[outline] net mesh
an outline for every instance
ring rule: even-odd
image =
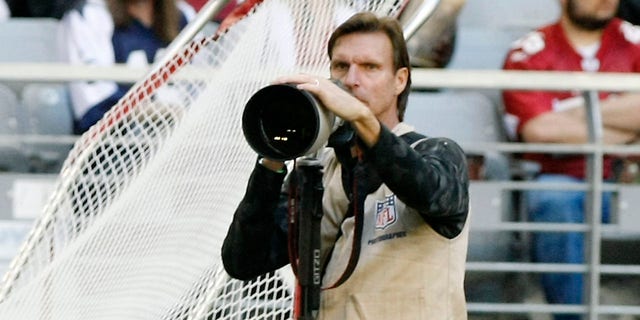
[[[332,29],[356,11],[374,11],[381,15],[397,15],[401,1],[266,0],[217,39],[202,39],[185,46],[179,55],[135,86],[102,120],[78,140],[63,167],[54,193],[4,277],[0,290],[0,318],[9,319],[289,319],[291,303],[291,272],[286,268],[246,283],[230,279],[221,267],[220,248],[235,208],[242,196],[256,156],[244,140],[241,128],[241,117],[244,105],[251,95],[280,75],[301,71],[328,76],[326,43]]]

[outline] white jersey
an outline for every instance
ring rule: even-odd
[[[3,21],[9,19],[11,15],[8,7],[6,1],[2,0],[0,0],[0,21]]]
[[[76,65],[110,66],[115,63],[111,39],[113,34],[114,27],[112,18],[104,0],[87,0],[85,5],[81,8],[68,11],[61,20],[59,34],[63,59],[68,63]],[[94,81],[92,82],[74,82],[70,84],[71,100],[76,118],[80,118],[91,107],[115,93],[117,89],[116,83],[111,81]]]

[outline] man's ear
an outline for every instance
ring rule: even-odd
[[[404,90],[407,84],[409,75],[409,71],[407,67],[402,67],[397,70],[395,76],[396,81],[395,82],[395,91],[396,95],[400,95]]]

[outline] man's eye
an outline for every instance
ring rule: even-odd
[[[347,66],[344,64],[338,64],[334,65],[333,69],[336,70],[343,70],[347,69]]]
[[[373,70],[377,68],[377,65],[373,64],[366,64],[365,67],[367,70]]]

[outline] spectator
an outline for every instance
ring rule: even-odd
[[[161,55],[162,51],[178,34],[194,14],[193,9],[185,3],[172,0],[99,0],[87,0],[66,13],[62,20],[61,37],[65,51],[63,56],[67,57],[70,63],[108,66],[114,63],[125,63],[132,67],[146,67]],[[74,129],[77,134],[81,134],[98,121],[126,92],[130,86],[105,81],[75,83],[71,84],[71,97],[76,119]]]
[[[504,66],[505,70],[547,70],[597,72],[640,72],[640,28],[615,17],[618,0],[560,0],[561,16],[558,21],[529,34],[517,41],[508,54]],[[532,143],[584,143],[588,141],[588,134],[585,103],[579,92],[506,91],[503,95],[506,111],[517,119],[517,133],[520,141]],[[603,126],[603,142],[610,144],[630,143],[636,140],[640,131],[640,94],[603,92],[599,94]],[[584,223],[585,192],[541,190],[527,192],[526,198],[529,217],[533,222]],[[554,263],[584,263],[583,233],[569,232],[565,233],[534,233],[533,238],[533,258],[535,262]],[[527,154],[526,158],[540,163],[541,171],[536,180],[542,182],[581,182],[585,176],[585,160],[583,156],[573,155]],[[542,274],[542,284],[547,300],[551,303],[578,304],[583,302],[583,274]],[[603,179],[612,179],[611,158],[604,157]],[[603,221],[607,222],[610,204],[609,193],[603,195]],[[579,315],[556,315],[554,319],[579,319]]]
[[[323,239],[319,254],[320,266],[324,266],[319,319],[467,319],[463,283],[468,231],[468,179],[464,153],[456,143],[447,138],[426,138],[402,121],[411,82],[409,59],[401,29],[396,20],[388,18],[379,19],[373,13],[358,13],[335,29],[328,42],[329,67],[331,78],[341,82],[348,93],[332,81],[323,77],[304,74],[287,76],[277,79],[275,83],[293,83],[315,95],[330,110],[346,122],[329,137],[330,148],[323,150],[323,185],[321,233]],[[230,275],[242,279],[251,279],[285,265],[289,262],[287,248],[286,187],[283,197],[280,192],[286,173],[284,162],[263,158],[256,163],[244,198],[238,206],[222,248],[223,263]]]
[[[640,0],[620,0],[620,4],[618,10],[617,16],[622,19],[627,21],[635,25],[640,25]]]
[[[10,10],[12,17],[46,17],[60,19],[66,11],[84,0],[6,0]]]
[[[0,0],[0,21],[2,21],[7,20],[10,16],[11,14],[7,5],[6,1],[2,0]]]
[[[103,67],[113,65],[115,62],[112,41],[114,27],[112,18],[104,0],[87,0],[67,12],[61,20],[60,37],[61,46],[63,51],[61,55],[71,64],[92,65]],[[83,116],[94,106],[99,104],[114,95],[118,88],[116,83],[109,81],[93,81],[89,82],[70,82],[70,96],[76,120]],[[86,128],[81,131],[76,122],[75,133],[82,133]]]

